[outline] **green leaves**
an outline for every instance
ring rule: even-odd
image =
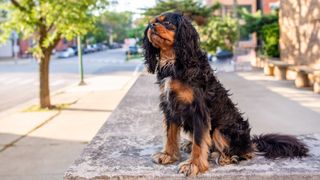
[[[261,11],[257,11],[256,13],[251,13],[244,9],[242,9],[241,11],[240,9],[240,14],[241,18],[245,21],[245,23],[242,27],[244,28],[251,33],[255,32],[260,33],[264,25],[273,23],[278,22],[278,17],[277,12],[274,12],[270,14],[266,15],[262,15]]]
[[[58,39],[65,37],[70,40],[71,39],[78,35],[83,35],[95,28],[94,24],[96,19],[92,14],[92,12],[99,9],[107,4],[107,0],[40,0],[36,1],[32,0],[12,0],[10,1],[0,1],[0,10],[8,12],[6,20],[0,24],[0,30],[2,33],[0,37],[2,40],[6,39],[11,32],[15,31],[22,34],[23,38],[27,38],[31,37],[35,40],[34,53],[38,56],[42,56],[43,49],[52,47],[49,46],[54,46]]]
[[[206,19],[210,17],[214,11],[220,8],[220,4],[218,3],[215,4],[211,6],[207,6],[201,3],[200,1],[196,0],[170,0],[166,1],[161,1],[154,7],[147,10],[144,14],[145,16],[150,17],[156,16],[162,13],[167,12],[180,12],[187,16],[193,20],[199,25],[204,25],[206,21]]]
[[[132,13],[128,12],[115,12],[107,11],[100,15],[99,21],[103,27],[103,29],[107,32],[108,36],[113,36],[114,41],[122,41],[127,37],[127,33],[130,27],[131,27],[132,19]]]
[[[264,45],[263,48],[263,52],[267,55],[271,57],[280,57],[279,44],[279,25],[278,23],[275,23],[271,24],[263,26],[262,30],[263,36]]]
[[[280,55],[279,44],[279,30],[278,17],[278,13],[279,12],[275,11],[270,14],[264,15],[259,11],[253,14],[250,13],[244,10],[243,10],[241,11],[240,12],[241,18],[244,19],[245,23],[241,28],[245,31],[249,32],[250,33],[256,32],[259,39],[263,40],[263,46],[261,50],[262,50],[262,54],[272,57],[279,57]]]
[[[208,22],[206,26],[200,27],[199,28],[199,33],[200,31],[202,45],[205,50],[211,53],[215,54],[218,47],[228,50],[232,51],[234,43],[237,41],[238,37],[237,28],[237,24],[235,20],[229,17],[212,17]]]

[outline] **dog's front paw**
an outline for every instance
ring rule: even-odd
[[[152,156],[153,162],[157,163],[158,164],[170,164],[175,162],[179,159],[173,156],[168,155],[167,153],[159,152],[153,155]]]
[[[221,165],[222,166],[232,164],[238,164],[240,160],[238,156],[235,155],[231,156],[224,156],[220,155],[217,160],[217,164]]]
[[[200,172],[198,166],[188,161],[186,161],[179,164],[179,173],[181,173],[185,175],[186,176],[195,176]]]

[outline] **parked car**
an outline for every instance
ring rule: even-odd
[[[99,51],[98,45],[97,44],[93,44],[91,45],[93,52]]]
[[[92,53],[96,51],[95,50],[93,46],[89,44],[85,46],[84,49],[84,54]]]
[[[114,43],[110,45],[110,49],[122,48],[122,45],[119,43]]]
[[[130,54],[131,55],[138,54],[138,47],[136,46],[129,46],[128,50],[126,51],[126,55]]]
[[[216,54],[216,58],[219,60],[224,60],[231,59],[233,57],[233,53],[227,50],[222,50]]]
[[[97,46],[97,51],[102,51],[107,49],[107,46],[101,43],[98,43]]]
[[[71,47],[74,51],[74,55],[78,55],[78,46],[71,46]]]
[[[58,53],[58,58],[66,58],[71,57],[75,55],[75,50],[74,52],[73,48],[68,48],[63,50],[59,52]]]
[[[110,49],[109,48],[107,45],[103,44],[101,44],[101,45],[103,49],[104,50]]]

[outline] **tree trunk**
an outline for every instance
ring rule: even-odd
[[[40,86],[40,107],[43,108],[52,108],[50,100],[50,96],[49,81],[49,64],[51,53],[52,52],[46,52],[46,50],[44,50],[44,55],[41,59],[39,64],[39,68]]]

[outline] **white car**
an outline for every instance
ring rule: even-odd
[[[58,58],[66,58],[71,57],[75,55],[75,52],[72,48],[68,48],[59,52]]]

